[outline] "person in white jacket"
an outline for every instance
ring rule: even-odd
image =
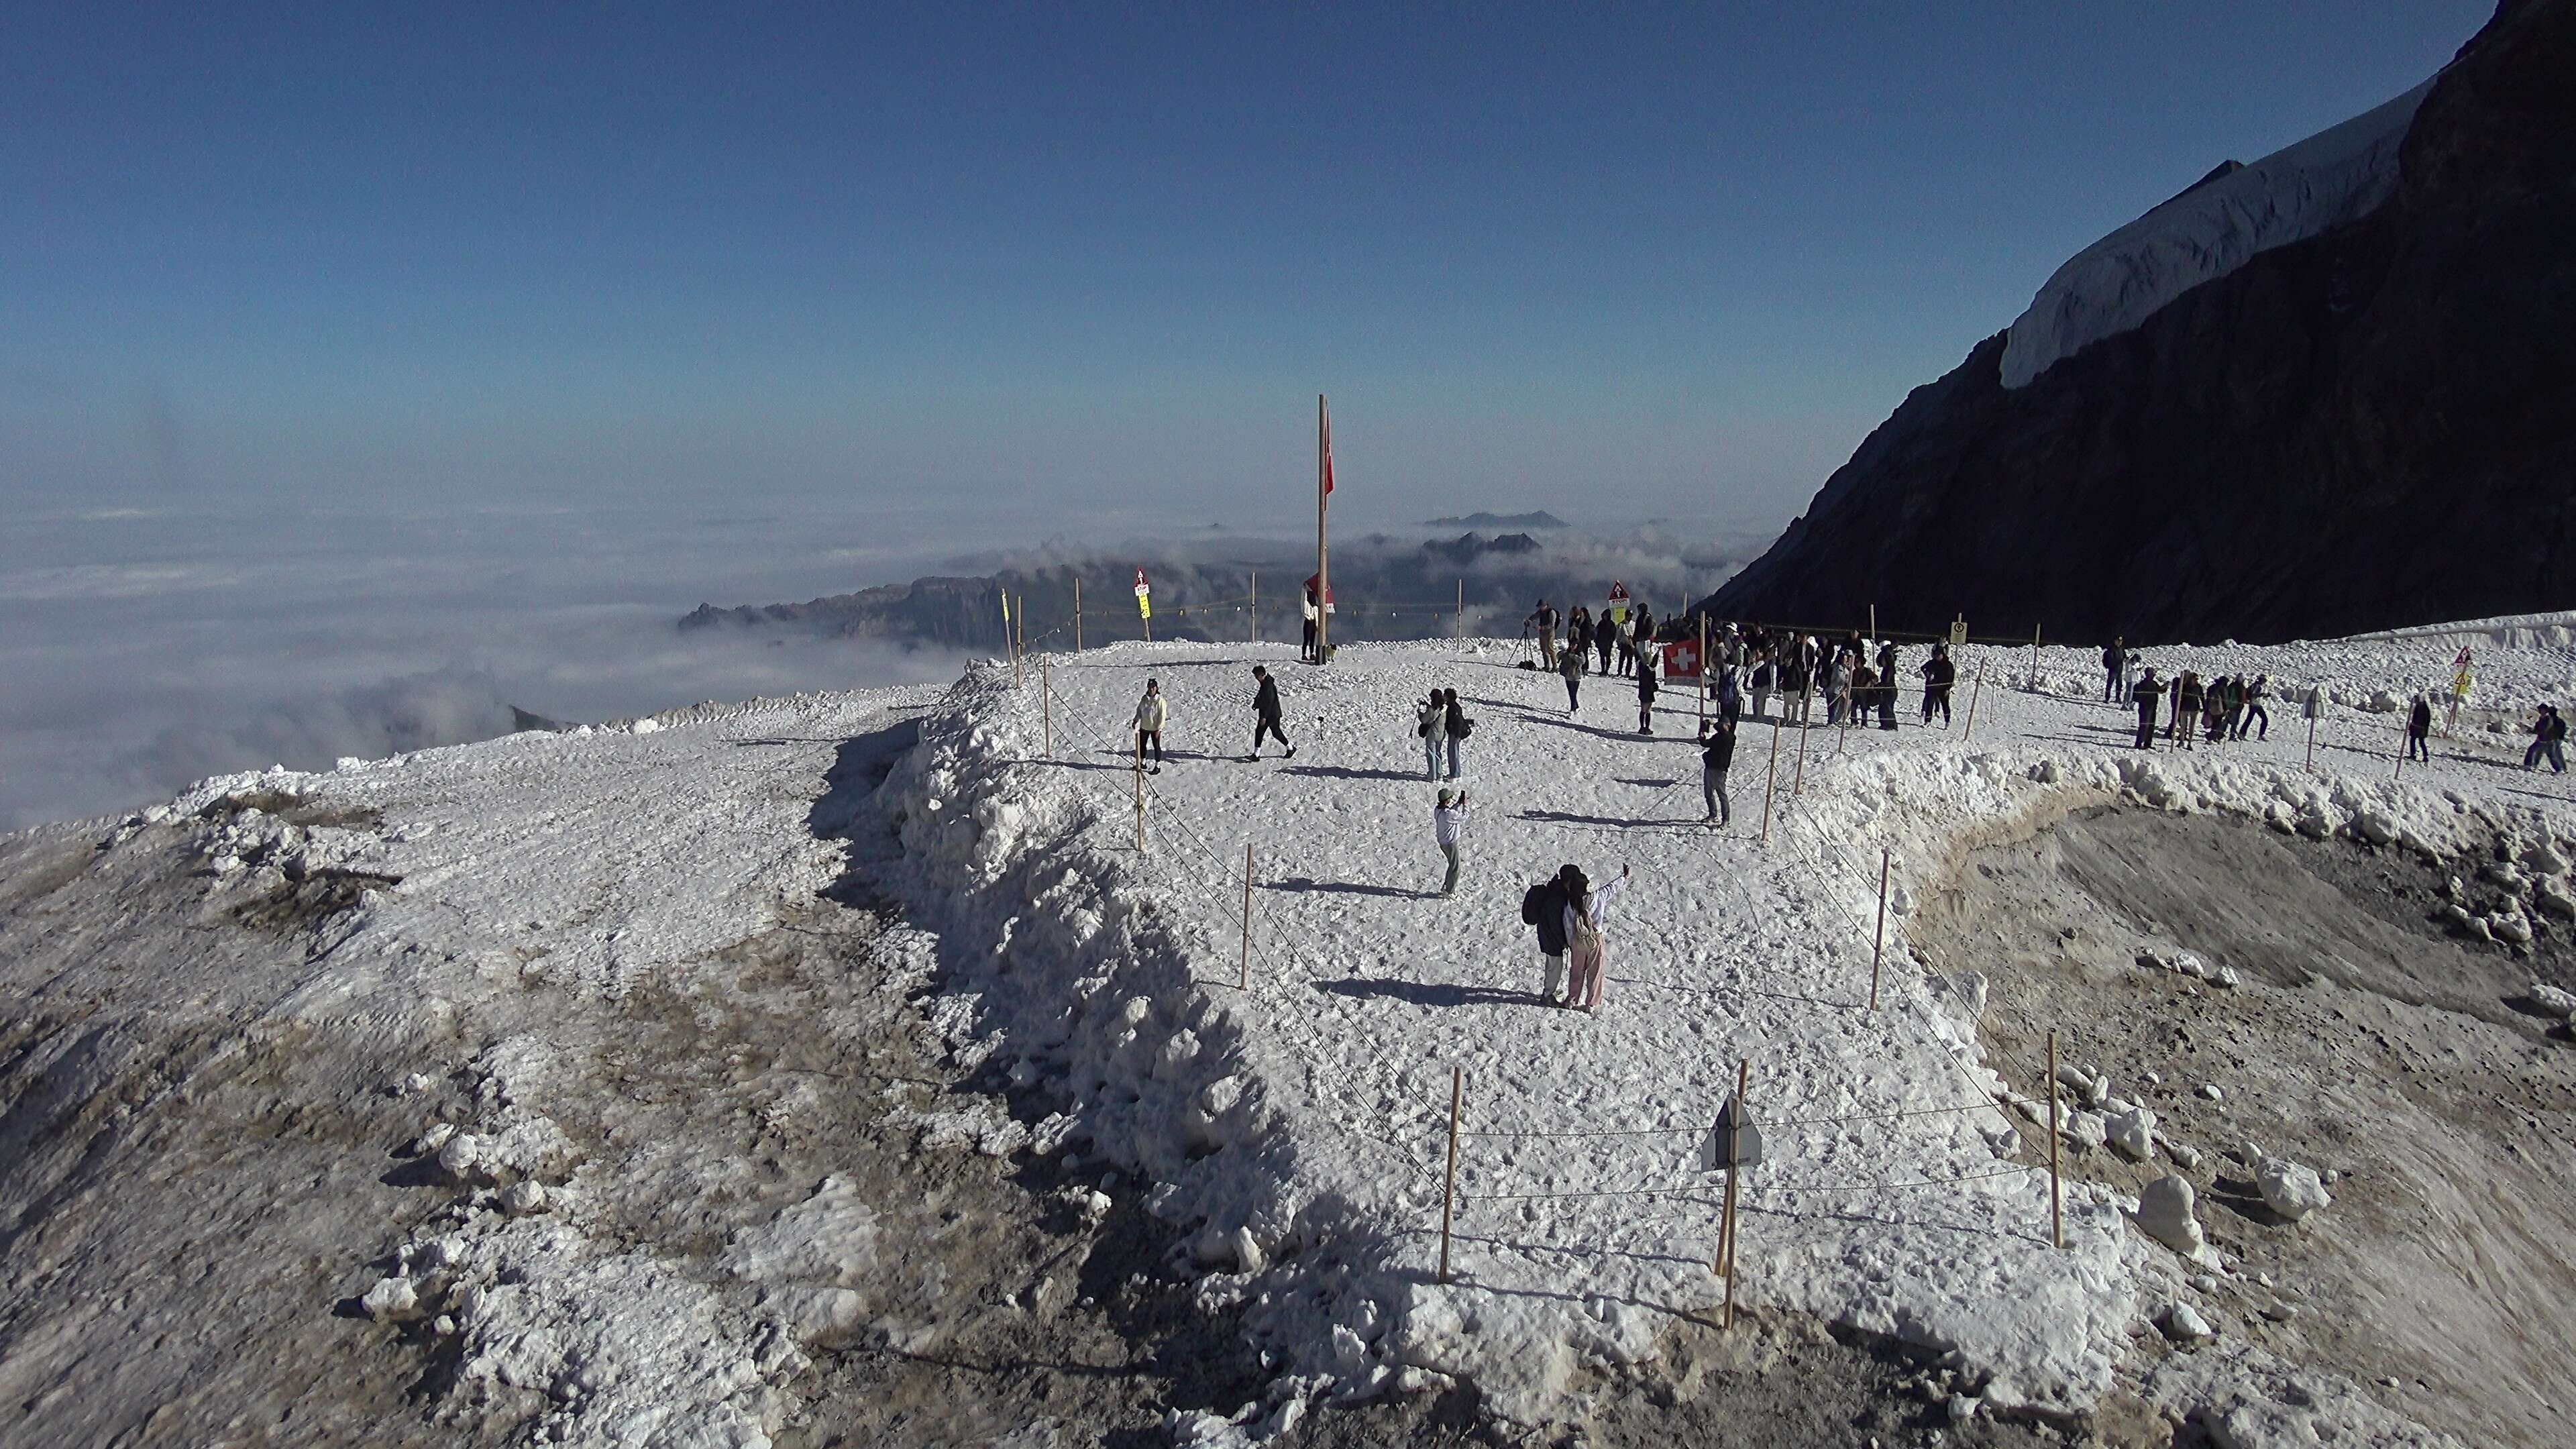
[[[1464,836],[1469,812],[1466,792],[1442,789],[1433,816],[1435,842],[1446,858],[1446,876],[1440,894],[1444,899],[1454,895],[1461,869]]]
[[[1623,864],[1621,875],[1595,890],[1578,870],[1566,879],[1568,901],[1563,915],[1571,965],[1566,1005],[1592,1013],[1601,1000],[1606,943],[1603,931],[1608,906],[1629,886],[1630,870]]]
[[[1447,737],[1445,701],[1439,691],[1433,691],[1427,703],[1418,707],[1418,734],[1422,739],[1426,754],[1427,779],[1435,782],[1441,779],[1442,749]]]
[[[1137,735],[1137,753],[1140,761],[1150,748],[1153,762],[1147,773],[1159,774],[1163,757],[1161,736],[1167,717],[1167,699],[1160,693],[1157,681],[1149,679],[1135,714],[1134,725]]]

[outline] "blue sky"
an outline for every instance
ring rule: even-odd
[[[2483,0],[2390,3],[1681,6],[12,6],[0,23],[0,490],[81,505],[160,499],[262,507],[351,500],[402,507],[535,500],[686,510],[763,497],[992,517],[997,544],[1115,510],[1293,527],[1311,474],[1312,394],[1333,393],[1344,503],[1384,524],[1486,504],[1602,516],[1784,521],[1895,402],[2011,319],[2060,259],[2230,157],[2249,159],[2379,103],[2430,75],[2487,17]]]

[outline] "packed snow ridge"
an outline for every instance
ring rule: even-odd
[[[2418,106],[2433,83],[2429,81],[2370,111],[2182,193],[2079,252],[2052,275],[2013,324],[1999,367],[2005,388],[2024,387],[2056,362],[2101,339],[2130,330],[2191,288],[2226,275],[2260,253],[2310,238],[2369,214],[2395,193],[2399,150]]]

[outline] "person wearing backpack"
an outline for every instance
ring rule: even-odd
[[[1637,690],[1640,713],[1639,734],[1651,735],[1653,705],[1659,686],[1651,658],[1641,651],[1637,663]]]
[[[1453,897],[1460,873],[1464,831],[1468,822],[1468,805],[1466,792],[1441,789],[1433,819],[1435,843],[1446,858],[1446,876],[1440,893],[1443,898]]]
[[[1585,673],[1585,664],[1580,656],[1560,657],[1557,671],[1563,679],[1568,697],[1570,716],[1579,714],[1579,687]],[[1606,664],[1603,673],[1607,673]]]
[[[1447,743],[1448,764],[1447,779],[1454,781],[1462,776],[1461,746],[1472,729],[1472,720],[1465,716],[1456,690],[1452,688],[1445,691],[1444,725]]]
[[[1712,727],[1704,727],[1702,740],[1703,790],[1707,811],[1706,819],[1724,827],[1731,823],[1731,807],[1727,793],[1726,783],[1736,740],[1736,724],[1732,718],[1721,714]]]
[[[1423,741],[1426,759],[1426,780],[1436,781],[1440,778],[1440,765],[1446,733],[1446,716],[1441,691],[1433,690],[1425,703],[1417,707],[1418,719],[1417,734]]]
[[[1521,913],[1522,922],[1535,930],[1545,969],[1543,997],[1548,1005],[1561,1005],[1565,979],[1567,942],[1564,927],[1564,912],[1568,897],[1564,882],[1567,875],[1576,871],[1571,864],[1562,867],[1559,873],[1526,888]]]
[[[2414,695],[2407,727],[2407,760],[2419,760],[2429,764],[2428,736],[2432,725],[2433,711],[2426,696],[2420,692]]]
[[[1563,915],[1570,965],[1567,1005],[1591,1014],[1600,1004],[1607,942],[1602,930],[1608,906],[1629,885],[1629,868],[1623,864],[1621,876],[1594,890],[1579,870],[1571,872],[1565,882],[1567,900]]]
[[[1161,736],[1167,717],[1167,703],[1156,680],[1149,678],[1134,717],[1137,759],[1141,762],[1150,748],[1153,763],[1148,772],[1159,775],[1163,759]]]

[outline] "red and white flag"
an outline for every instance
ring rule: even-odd
[[[1335,487],[1333,462],[1330,444],[1328,407],[1319,395],[1319,447],[1321,462],[1320,472],[1322,496],[1328,499]]]

